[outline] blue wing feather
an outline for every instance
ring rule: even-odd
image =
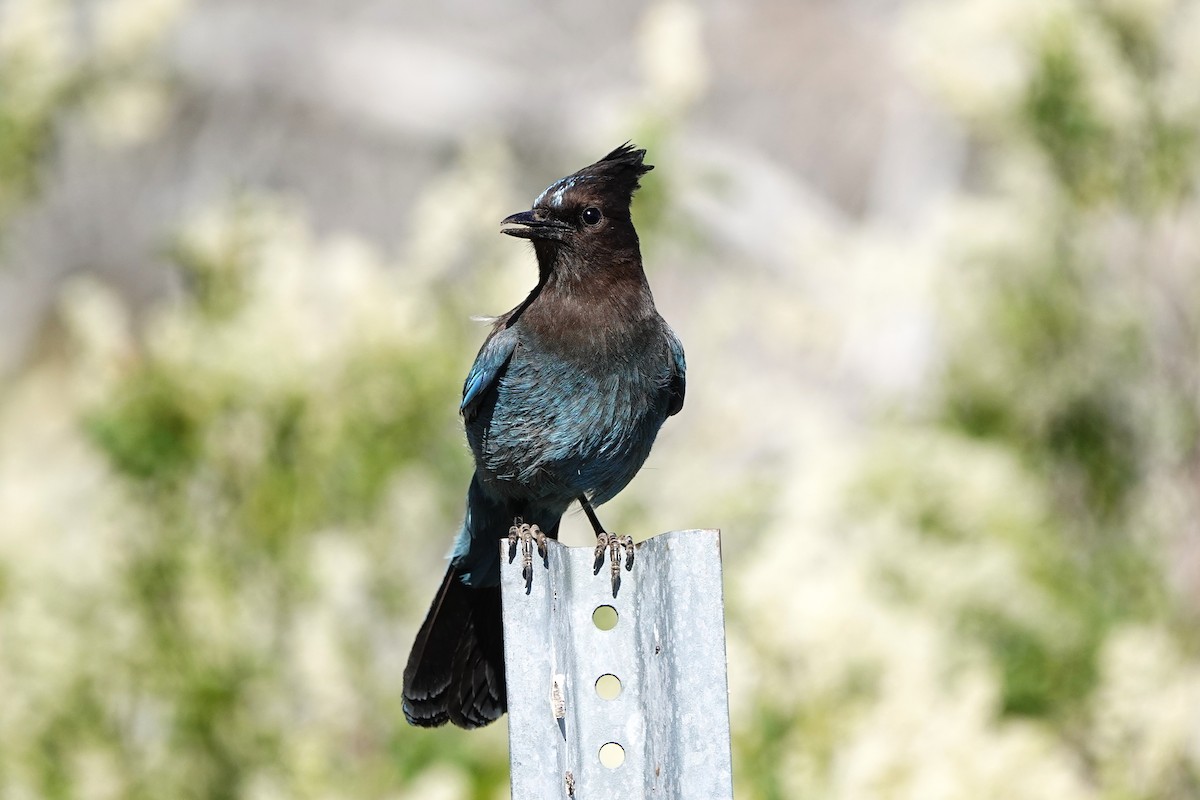
[[[468,421],[473,417],[485,392],[496,380],[515,350],[518,339],[516,329],[506,328],[497,332],[486,340],[464,382],[463,395],[459,410]]]
[[[670,401],[668,407],[668,416],[673,416],[683,408],[686,389],[686,363],[684,351],[681,343],[677,336],[668,328],[668,343],[672,358],[672,371],[670,387]]]

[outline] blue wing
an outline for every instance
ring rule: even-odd
[[[686,363],[684,351],[681,342],[668,327],[667,332],[668,343],[673,362],[672,367],[671,381],[669,386],[670,398],[668,408],[668,416],[674,415],[682,409],[684,402],[686,390]]]
[[[470,421],[476,412],[485,392],[496,380],[510,359],[516,347],[518,337],[515,328],[506,328],[497,332],[486,340],[464,382],[463,395],[460,411],[466,420]]]

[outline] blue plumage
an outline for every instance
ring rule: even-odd
[[[417,638],[405,672],[404,711],[412,724],[476,727],[496,719],[505,709],[497,542],[519,518],[556,538],[561,516],[573,502],[605,503],[624,488],[643,464],[665,419],[682,409],[686,367],[682,344],[657,312],[642,268],[638,239],[629,216],[630,201],[641,175],[652,168],[643,164],[644,151],[625,145],[592,165],[555,183],[537,199],[532,210],[508,217],[506,233],[533,241],[539,267],[539,283],[522,304],[498,319],[465,379],[461,409],[476,468],[468,492],[466,513],[442,587]]]
[[[519,332],[514,329],[504,329],[496,332],[486,340],[465,380],[460,411],[468,423],[473,419],[479,402],[484,391],[491,388],[499,373],[505,366],[518,344]]]

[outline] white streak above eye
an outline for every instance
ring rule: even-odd
[[[545,203],[557,209],[562,209],[564,201],[564,194],[572,189],[578,181],[576,177],[561,179],[553,184],[540,194],[535,200],[533,206],[537,207]]]

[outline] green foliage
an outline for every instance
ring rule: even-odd
[[[941,351],[926,394],[870,427],[857,451],[845,397],[843,317],[869,317],[891,274],[919,283],[929,249],[913,254],[869,224],[833,232],[798,213],[798,229],[817,233],[796,272],[749,263],[706,275],[669,317],[685,338],[694,373],[686,412],[666,429],[653,461],[604,519],[640,536],[651,519],[724,526],[735,780],[743,797],[1130,800],[1194,797],[1200,789],[1193,709],[1200,707],[1200,648],[1184,570],[1200,505],[1195,479],[1200,439],[1200,285],[1196,228],[1199,113],[1183,35],[1195,2],[1029,4],[971,0],[967,22],[950,37],[1016,54],[1013,85],[968,86],[962,118],[980,143],[977,180],[945,217],[949,233],[936,259]],[[284,201],[245,195],[184,221],[165,252],[184,290],[130,323],[118,299],[89,283],[63,292],[64,346],[5,392],[0,410],[0,582],[0,796],[61,798],[498,797],[507,781],[503,723],[478,733],[410,729],[400,711],[400,670],[459,516],[469,463],[453,401],[481,332],[462,320],[519,301],[530,277],[527,252],[493,249],[472,237],[512,209],[502,147],[473,148],[414,204],[408,259],[389,265],[353,237],[316,236]],[[87,107],[109,79],[137,65],[123,57],[90,74],[29,68],[53,49],[0,56],[0,216],[34,194],[62,114]],[[699,31],[699,11],[656,3],[651,83],[636,139],[668,173],[672,141],[704,83],[683,30]],[[652,173],[634,211],[648,251],[669,255],[703,238],[672,202],[680,183]],[[717,174],[688,187],[717,204],[729,188]],[[940,4],[937,22],[963,21]],[[943,73],[969,83],[970,68]]]
[[[1081,642],[1062,643],[1051,640],[1042,632],[1020,624],[992,608],[967,608],[962,609],[962,633],[966,639],[982,643],[998,664],[1003,691],[1000,708],[1004,713],[1039,716],[1048,716],[1065,709],[1073,711],[1094,690],[1098,677],[1095,661],[1098,642],[1094,639]]]
[[[1076,32],[1065,25],[1051,28],[1041,43],[1029,83],[1023,113],[1031,133],[1049,160],[1058,178],[1067,189],[1083,200],[1112,187],[1112,136],[1087,95],[1084,71],[1072,38]]]
[[[1168,624],[1180,610],[1166,586],[1171,550],[1180,546],[1178,519],[1161,528],[1162,511],[1150,509],[1166,476],[1183,467],[1162,431],[1188,431],[1196,408],[1194,391],[1179,389],[1197,375],[1194,364],[1164,355],[1181,344],[1167,341],[1146,284],[1178,280],[1189,318],[1200,314],[1195,287],[1200,265],[1155,260],[1150,242],[1196,206],[1199,159],[1194,147],[1200,119],[1164,111],[1170,68],[1160,29],[1089,5],[1048,13],[1041,26],[1030,22],[1027,79],[1022,95],[1000,127],[979,130],[990,143],[995,182],[987,188],[1005,235],[959,234],[948,264],[944,363],[927,423],[918,423],[897,451],[875,459],[852,497],[858,514],[909,531],[918,556],[883,568],[904,602],[948,616],[964,647],[982,648],[994,666],[1001,687],[998,714],[1043,720],[1069,742],[1092,716],[1108,675],[1103,667],[1115,637],[1130,626]],[[915,560],[944,558],[958,549],[1019,564],[1020,583],[999,596],[979,586],[946,600],[922,586]],[[979,480],[999,454],[1006,467],[992,475],[993,486],[980,493]],[[930,446],[955,453],[954,463],[927,456]],[[1096,758],[1095,743],[1083,742],[1079,757]],[[1182,770],[1193,783],[1200,771],[1194,761]],[[1036,614],[1014,600],[1036,598]],[[1029,513],[995,513],[1006,504]],[[1151,796],[1114,790],[1113,797]]]
[[[494,731],[461,747],[452,734],[417,731],[403,723],[400,692],[404,651],[431,587],[424,565],[438,559],[459,514],[468,462],[451,402],[460,387],[459,316],[427,285],[408,285],[364,250],[311,242],[294,220],[267,203],[243,199],[181,234],[194,293],[157,310],[146,346],[111,355],[110,377],[82,410],[80,429],[111,473],[109,492],[118,502],[99,584],[62,587],[56,618],[87,653],[87,662],[38,677],[19,663],[0,664],[28,686],[44,686],[43,707],[32,706],[0,756],[0,777],[39,796],[70,798],[93,795],[82,753],[127,797],[232,798],[268,793],[307,797],[334,789],[355,796],[377,796],[409,783],[418,788],[438,762],[466,777],[466,796],[487,798],[508,769]],[[21,638],[5,649],[22,653]]]
[[[150,679],[126,685],[134,701],[163,709],[167,766],[179,773],[173,782],[180,797],[217,798],[243,796],[262,769],[289,763],[286,720],[303,711],[287,694],[292,683],[291,644],[320,594],[313,547],[329,535],[351,547],[395,559],[402,539],[391,543],[379,510],[395,474],[411,464],[427,473],[443,527],[449,529],[463,467],[455,426],[434,424],[458,386],[445,358],[431,362],[431,349],[384,338],[367,345],[355,344],[309,366],[316,379],[260,384],[253,374],[230,374],[228,366],[239,359],[231,352],[212,358],[209,349],[236,346],[245,329],[226,335],[260,299],[249,294],[243,307],[225,303],[214,315],[210,282],[199,281],[196,300],[175,310],[198,345],[174,357],[148,356],[124,374],[109,399],[88,414],[87,431],[116,469],[140,488],[149,527],[134,539],[118,582],[127,588],[130,609],[149,647],[139,652],[134,670]],[[398,679],[382,687],[369,659],[378,635],[349,627],[329,643],[352,670],[363,670],[364,692],[381,705],[372,724],[347,736],[368,736],[367,751],[342,766],[327,765],[337,775],[351,763],[378,770],[393,758],[394,727],[400,724]],[[228,615],[255,614],[260,638],[213,643],[208,623],[195,617],[195,603],[213,606],[204,616],[221,625],[236,625]],[[362,599],[376,609],[369,617],[399,624],[395,604],[380,606],[387,596]],[[241,261],[246,271],[270,274],[266,251],[257,249]],[[477,766],[495,773],[502,765],[486,759]],[[241,275],[240,284],[264,285]]]
[[[0,9],[0,223],[38,193],[44,172],[53,159],[64,122],[110,90],[136,80],[147,65],[146,50],[153,48],[156,23],[168,22],[161,13],[152,15],[150,24],[145,24],[124,47],[108,47],[112,43],[100,40],[84,43],[83,32],[90,27],[104,27],[105,15],[123,12],[113,4],[91,13],[58,0],[14,0]],[[121,25],[109,25],[109,32],[121,36]],[[148,34],[151,42],[139,41]]]
[[[64,86],[57,85],[49,87],[39,96],[30,97],[30,93],[23,90],[23,84],[38,67],[37,63],[30,64],[21,52],[5,52],[0,48],[0,221],[36,190],[41,168],[52,149],[54,116],[70,95]]]
[[[1136,425],[1138,380],[1144,379],[1145,355],[1136,320],[1128,318],[1129,311],[1106,303],[1105,276],[1091,264],[1081,264],[1067,245],[1052,246],[1024,262],[1005,253],[987,253],[975,268],[973,320],[948,354],[943,404],[946,423],[968,435],[1009,443],[1056,487],[1062,503],[1104,518],[1118,514],[1138,486],[1145,432]]]
[[[50,142],[51,120],[46,116],[29,117],[17,109],[6,107],[0,99],[0,186],[3,192],[0,196],[0,213],[9,212],[22,199],[36,188],[38,174],[37,167],[45,160]],[[4,84],[13,80],[0,71],[0,98],[10,96],[10,92],[5,90]]]
[[[1114,202],[1138,213],[1162,212],[1187,198],[1193,189],[1198,124],[1195,109],[1185,110],[1170,95],[1182,52],[1168,52],[1168,26],[1177,22],[1169,17],[1152,22],[1148,17],[1122,11],[1119,3],[1100,3],[1071,14],[1056,16],[1033,36],[1030,73],[1016,121],[1019,135],[1027,137],[1046,158],[1058,184],[1082,210],[1097,203]],[[1186,12],[1182,7],[1175,13],[1182,18]]]
[[[142,481],[169,483],[195,467],[200,447],[199,436],[204,413],[186,394],[173,375],[151,366],[141,368],[124,383],[108,408],[89,415],[85,422],[90,434],[120,472]]]

